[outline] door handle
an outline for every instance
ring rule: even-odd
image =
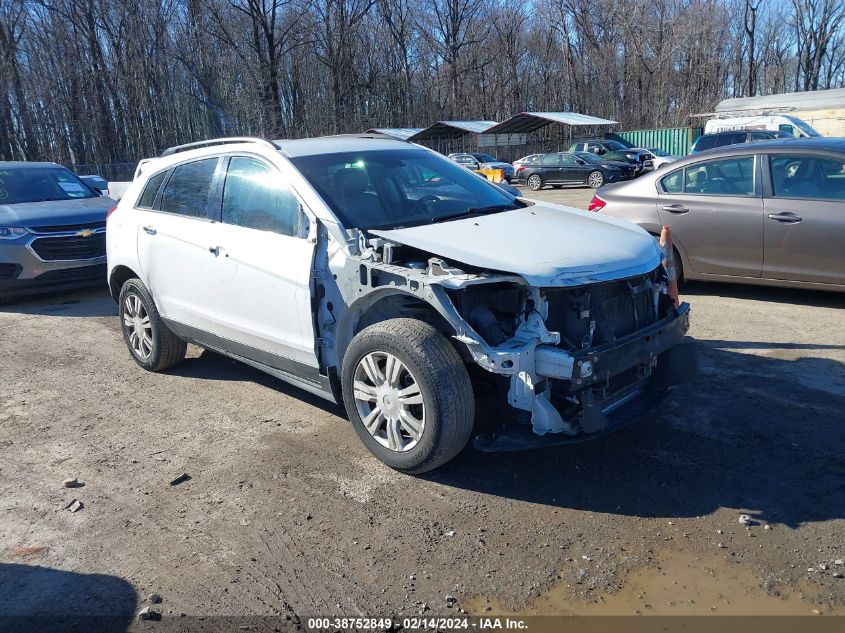
[[[157,232],[153,227],[149,226],[144,226],[142,227],[145,232],[150,235],[155,235],[158,233]]]
[[[767,216],[769,219],[788,224],[801,222],[803,218],[793,213],[785,212],[786,213],[772,214],[768,214]]]
[[[689,210],[686,206],[678,204],[671,205],[667,205],[662,207],[663,210],[667,212],[680,215],[681,214],[685,214],[689,212]]]

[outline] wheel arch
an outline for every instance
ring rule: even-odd
[[[136,272],[127,266],[123,265],[116,265],[109,273],[109,277],[108,281],[110,293],[113,300],[117,302],[122,287],[130,278],[140,277]]]

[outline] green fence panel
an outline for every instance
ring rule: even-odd
[[[659,148],[672,155],[681,156],[688,154],[693,143],[703,132],[702,128],[684,127],[686,128],[672,128],[626,131],[616,133],[616,135],[634,146],[644,148]]]

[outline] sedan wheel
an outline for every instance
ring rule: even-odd
[[[591,188],[597,189],[603,186],[605,179],[603,174],[599,171],[592,171],[588,176],[587,183]]]
[[[537,191],[541,189],[543,185],[542,179],[539,175],[535,174],[529,177],[527,183],[529,187],[532,191]]]
[[[378,443],[392,451],[403,452],[413,449],[418,443],[425,429],[425,407],[419,385],[407,366],[395,356],[387,352],[375,351],[364,356],[356,367],[353,384],[355,404],[365,428]]]

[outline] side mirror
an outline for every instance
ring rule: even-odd
[[[79,178],[88,186],[96,191],[101,195],[105,195],[108,191],[109,188],[108,183],[105,179],[97,175],[86,175]]]

